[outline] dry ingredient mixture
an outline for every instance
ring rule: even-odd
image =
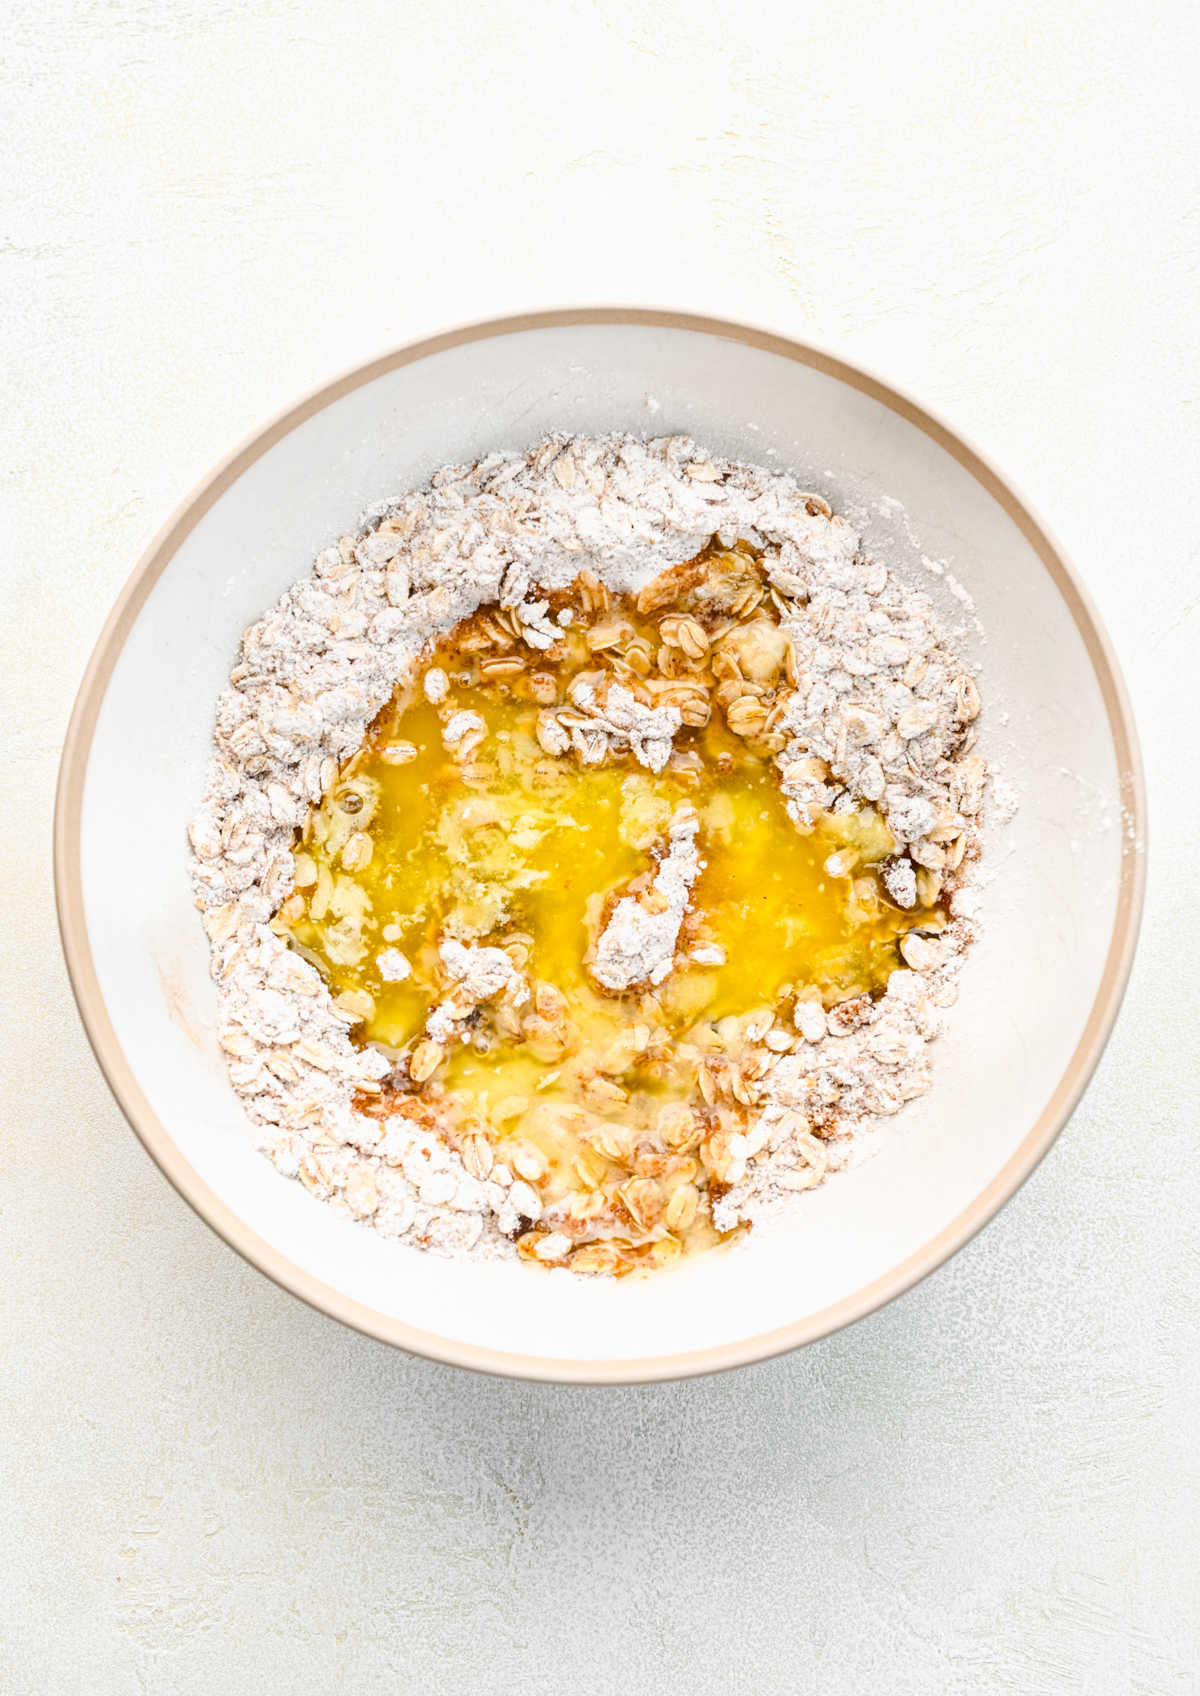
[[[847,1160],[881,1120],[930,1087],[928,1054],[974,928],[969,881],[977,862],[986,765],[974,745],[979,692],[944,643],[927,598],[863,554],[851,526],[788,478],[704,457],[689,439],[561,439],[442,472],[335,547],[250,631],[217,713],[216,760],[192,837],[194,886],[211,942],[229,1072],[279,1170],[378,1231],[446,1252],[509,1253],[591,1274],[657,1268],[766,1216]]]

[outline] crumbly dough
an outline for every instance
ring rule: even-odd
[[[852,526],[786,476],[705,455],[690,438],[551,438],[525,452],[495,453],[474,465],[443,468],[426,487],[375,510],[363,531],[321,551],[312,569],[245,633],[238,662],[217,705],[213,764],[191,834],[193,888],[211,944],[222,1043],[232,1081],[273,1163],[327,1202],[389,1235],[444,1252],[513,1253],[506,1234],[539,1214],[536,1193],[501,1165],[480,1179],[426,1125],[358,1111],[354,1102],[378,1093],[390,1061],[350,1040],[351,1017],[335,1005],[320,974],[271,930],[269,920],[294,887],[293,835],[429,642],[485,602],[516,610],[530,648],[545,649],[555,638],[540,591],[568,585],[586,568],[612,589],[636,591],[666,568],[692,558],[714,533],[753,542],[772,586],[787,600],[796,685],[776,766],[792,817],[802,825],[820,811],[870,802],[885,818],[899,845],[888,891],[906,905],[924,867],[950,891],[951,922],[936,940],[912,934],[884,995],[829,1010],[799,1002],[793,1028],[762,1032],[748,1016],[740,1032],[752,1129],[732,1142],[718,1224],[760,1218],[850,1156],[888,1116],[929,1087],[928,1044],[937,1034],[975,925],[970,886],[988,769],[974,742],[979,693],[946,643],[927,596],[863,552]],[[609,747],[628,747],[653,770],[666,760],[679,720],[673,708],[652,713],[612,686],[604,699],[580,699],[569,736],[579,759],[602,759]],[[659,865],[667,920],[651,941],[619,901],[596,960],[618,987],[634,962],[650,962],[651,981],[674,943],[697,848],[682,830]],[[448,957],[445,1037],[452,1038],[463,993],[504,994],[479,961]],[[479,733],[463,713],[446,728],[458,740]],[[427,672],[426,694],[445,696],[445,674]]]

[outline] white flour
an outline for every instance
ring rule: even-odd
[[[704,456],[687,437],[648,442],[618,437],[547,440],[527,453],[502,453],[436,473],[428,489],[400,497],[367,532],[333,545],[244,637],[241,656],[217,707],[214,763],[192,832],[194,890],[210,938],[228,1073],[276,1166],[325,1200],[385,1233],[443,1251],[512,1252],[504,1234],[541,1213],[536,1192],[501,1165],[477,1176],[417,1117],[374,1117],[354,1109],[356,1092],[377,1093],[391,1062],[371,1048],[357,1048],[319,973],[273,933],[268,922],[293,887],[293,835],[429,641],[486,602],[518,610],[531,648],[546,648],[555,634],[538,591],[569,585],[585,567],[613,590],[636,591],[665,568],[693,557],[714,532],[755,543],[772,586],[784,597],[796,664],[778,774],[794,819],[871,802],[884,814],[898,844],[886,885],[899,903],[915,900],[920,877],[935,877],[950,895],[951,925],[935,940],[912,934],[884,995],[830,1010],[801,1001],[792,1026],[742,1021],[743,1083],[754,1122],[731,1150],[730,1192],[717,1206],[721,1225],[756,1216],[843,1162],[884,1119],[929,1087],[928,1042],[938,1033],[973,926],[966,885],[976,860],[987,767],[973,746],[978,693],[944,642],[927,597],[863,554],[853,528],[786,477]],[[673,709],[647,710],[614,685],[603,698],[577,696],[569,740],[585,762],[627,745],[653,770],[667,759],[680,717]],[[685,832],[659,865],[667,924],[643,935],[618,902],[597,957],[618,984],[637,968],[653,979],[675,946],[697,848]],[[454,956],[445,961],[448,995],[430,1019],[451,1038],[486,971]],[[450,720],[459,744],[479,727]],[[429,673],[425,691],[437,698],[440,674]]]
[[[475,1008],[507,991],[520,1002],[527,998],[527,992],[508,955],[502,949],[487,947],[467,947],[455,940],[441,945],[440,954],[443,968],[454,987],[451,996],[433,1009],[426,1023],[426,1033],[431,1040],[445,1046],[462,1038],[468,1017]]]
[[[602,696],[591,684],[577,680],[570,692],[571,703],[585,716],[586,722],[569,726],[570,743],[585,763],[601,763],[609,753],[629,749],[641,765],[656,773],[664,769],[672,750],[672,738],[681,725],[680,710],[670,706],[651,708],[640,703],[620,683],[611,683]]]
[[[703,867],[695,841],[700,822],[693,808],[681,808],[670,823],[668,844],[651,886],[659,900],[652,910],[632,896],[619,899],[597,942],[590,971],[603,988],[621,992],[636,984],[660,984],[673,968],[676,944],[692,886]]]

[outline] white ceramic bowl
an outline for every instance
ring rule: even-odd
[[[395,352],[317,392],[237,450],[174,515],[137,567],[102,635],[81,689],[63,757],[56,828],[56,881],[65,952],[82,1016],[107,1080],[147,1149],[190,1204],[254,1265],[315,1306],[372,1335],[442,1360],[529,1377],[596,1382],[670,1377],[754,1360],[824,1335],[897,1295],[960,1247],[1017,1188],[1049,1146],[1080,1096],[1110,1030],[1127,976],[1141,907],[1143,800],[1134,731],[1115,663],[1079,582],[1037,520],[996,471],[948,429],[883,383],[813,349],[748,327],[648,310],[561,311],[469,327]],[[877,553],[933,586],[949,622],[963,624],[964,606],[926,561],[944,561],[975,604],[965,643],[982,682],[984,746],[1021,794],[1016,820],[991,840],[987,932],[970,957],[948,1034],[936,1044],[934,1090],[899,1117],[878,1155],[799,1200],[794,1229],[693,1261],[657,1280],[587,1281],[513,1265],[450,1262],[398,1246],[339,1218],[259,1156],[216,1046],[207,944],[189,895],[184,830],[202,789],[214,706],[243,631],[367,505],[420,484],[438,467],[555,432],[688,432],[719,453],[790,470],[858,521]]]

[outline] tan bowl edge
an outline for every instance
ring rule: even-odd
[[[1081,1098],[1111,1032],[1131,969],[1144,896],[1146,807],[1143,767],[1127,694],[1113,651],[1079,578],[1039,519],[987,459],[931,414],[881,380],[813,346],[753,326],[702,316],[644,308],[585,307],[551,310],[468,324],[395,350],[345,374],[288,409],[232,452],[178,507],[141,556],[105,623],[80,685],[64,745],[54,811],[54,870],[58,920],[69,977],[86,1033],[108,1085],[131,1126],[162,1172],[202,1219],[260,1272],[323,1313],[377,1339],[440,1362],[509,1377],[588,1384],[632,1383],[694,1376],[757,1362],[825,1337],[903,1294],[965,1245],[1018,1189],[1049,1149]],[[396,367],[458,345],[529,329],[586,324],[636,324],[696,331],[738,341],[815,368],[878,400],[924,432],[972,475],[1012,519],[1045,565],[1074,617],[1102,688],[1120,778],[1124,826],[1119,900],[1102,977],[1082,1035],[1055,1090],[1016,1152],[969,1207],[907,1259],[863,1288],[805,1319],[724,1346],[632,1361],[559,1359],[502,1352],[441,1338],[371,1309],[308,1274],[247,1227],[185,1160],[139,1088],[107,1014],[92,960],[82,901],[80,826],[83,786],[94,729],[115,658],[154,583],[193,526],[245,469],[292,429],[351,390]]]

